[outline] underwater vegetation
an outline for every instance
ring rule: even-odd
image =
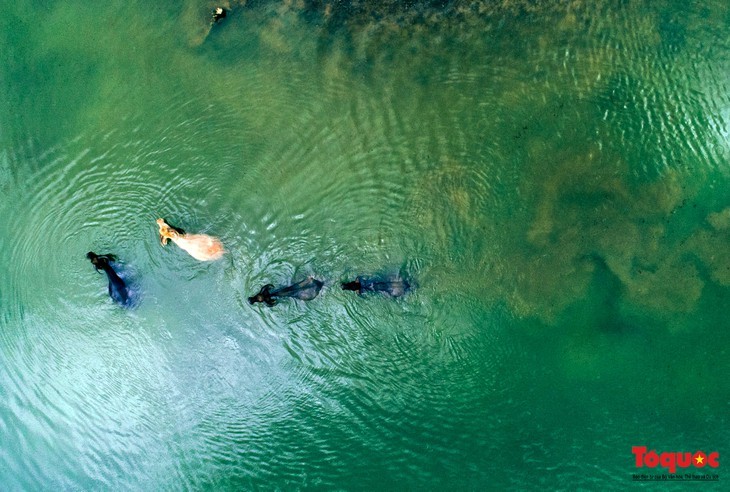
[[[596,148],[579,153],[570,150],[556,152],[548,161],[533,165],[544,167],[544,171],[529,169],[521,191],[528,203],[524,210],[514,210],[514,223],[501,220],[496,225],[489,211],[489,192],[469,185],[479,175],[453,163],[423,177],[423,194],[412,199],[414,215],[435,244],[446,244],[455,260],[475,266],[485,279],[481,294],[496,302],[505,301],[518,316],[534,317],[552,324],[567,307],[584,299],[597,276],[607,273],[613,278],[612,285],[604,285],[619,302],[661,318],[695,310],[708,280],[723,288],[730,286],[730,208],[709,212],[704,209],[695,186],[685,185],[680,171],[669,170],[653,181],[632,184],[627,163],[618,158],[607,164]],[[439,193],[448,212],[428,205],[428,197]],[[446,213],[449,221],[441,220]]]
[[[525,315],[536,315],[549,319],[568,305],[579,300],[585,294],[599,260],[620,282],[619,294],[624,301],[658,313],[692,311],[700,297],[704,284],[693,255],[711,269],[713,278],[718,278],[717,264],[708,258],[708,245],[697,239],[708,234],[700,224],[696,231],[677,233],[674,218],[684,207],[692,207],[693,191],[685,188],[678,172],[671,170],[655,181],[639,185],[630,185],[626,177],[630,174],[626,164],[619,160],[611,167],[596,158],[597,152],[575,156],[557,154],[549,165],[552,169],[530,190],[537,198],[532,220],[522,239],[529,247],[510,257],[516,272],[534,272],[530,274],[521,273],[512,278],[517,288],[509,299],[514,309]]]

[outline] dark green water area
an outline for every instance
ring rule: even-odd
[[[644,485],[632,482],[633,473],[666,473],[666,469],[636,469],[632,445],[661,451],[720,452],[720,467],[689,470],[719,475],[719,483],[661,483],[662,490],[721,490],[730,480],[730,158],[730,4],[726,0],[466,1],[223,1],[230,15],[210,27],[211,2],[188,0],[82,2],[16,0],[0,8],[0,485],[3,490],[623,490]],[[155,221],[159,216],[184,229],[219,236],[228,252],[219,262],[199,263],[174,245],[160,246]],[[283,301],[271,309],[246,302],[263,284],[285,285],[310,274],[326,282],[321,294],[311,302]],[[84,256],[87,251],[115,254],[137,300],[134,309],[120,309],[106,294],[106,282]],[[338,284],[362,274],[402,275],[415,286],[400,299],[342,291]]]

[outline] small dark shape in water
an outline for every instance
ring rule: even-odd
[[[227,10],[225,8],[221,7],[217,7],[213,10],[212,17],[212,23],[214,24],[219,22],[225,18],[226,18],[227,14]]]
[[[272,291],[274,286],[270,284],[265,285],[256,295],[248,298],[249,303],[253,305],[258,302],[262,302],[271,307],[275,305],[279,298],[289,297],[307,301],[314,299],[318,294],[323,286],[322,282],[311,276],[295,284],[277,289]]]
[[[91,262],[94,267],[97,271],[103,270],[106,274],[108,278],[108,293],[113,300],[123,306],[130,306],[130,300],[129,289],[123,280],[110,265],[110,263],[116,261],[116,257],[110,254],[98,255],[93,252],[88,252],[86,256]]]
[[[354,281],[342,283],[342,290],[357,291],[360,295],[369,292],[381,292],[393,297],[399,297],[404,295],[410,289],[410,285],[407,281],[400,279],[366,278],[360,276]]]

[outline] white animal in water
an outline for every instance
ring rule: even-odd
[[[219,239],[205,234],[188,234],[181,230],[173,227],[166,223],[161,217],[156,221],[159,227],[160,240],[162,245],[166,245],[169,239],[196,259],[202,261],[209,261],[216,260],[222,257],[225,252],[223,245]]]

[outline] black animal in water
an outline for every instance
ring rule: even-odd
[[[217,7],[213,10],[212,15],[212,19],[211,23],[213,24],[217,23],[221,21],[225,18],[227,17],[227,11],[225,8],[221,7]]]
[[[399,297],[404,295],[410,289],[410,285],[407,281],[400,279],[387,279],[377,278],[371,279],[359,276],[354,281],[342,283],[342,290],[357,291],[360,295],[369,292],[381,292],[394,297]]]
[[[249,303],[253,305],[258,302],[262,302],[271,307],[275,305],[279,298],[289,297],[307,301],[314,299],[319,293],[324,283],[310,276],[302,281],[292,285],[273,290],[274,286],[270,284],[265,285],[256,295],[248,298]]]
[[[129,290],[123,279],[115,271],[109,263],[116,261],[116,257],[110,254],[102,255],[98,255],[93,252],[88,252],[86,256],[91,262],[97,272],[101,270],[108,276],[108,291],[111,298],[116,302],[123,306],[128,306],[130,303],[130,297]]]

